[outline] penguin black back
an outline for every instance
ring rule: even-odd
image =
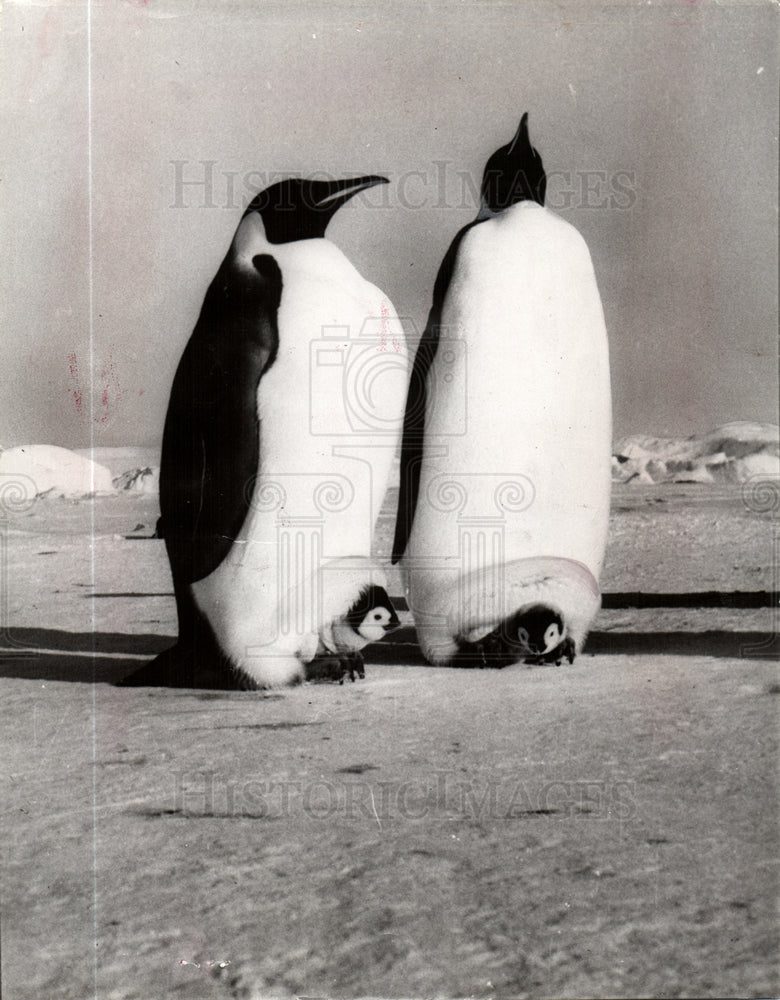
[[[159,533],[165,539],[175,578],[190,583],[207,575],[223,560],[240,530],[249,507],[250,487],[258,466],[259,441],[256,425],[257,386],[264,371],[272,364],[278,349],[277,313],[282,293],[282,276],[277,262],[268,253],[254,256],[251,270],[238,269],[231,249],[208,289],[199,317],[174,379],[163,438],[160,490],[161,515]]]

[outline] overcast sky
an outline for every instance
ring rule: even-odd
[[[524,110],[550,178],[547,204],[580,229],[591,248],[610,332],[616,440],[627,433],[692,434],[734,419],[777,421],[777,12],[774,3],[565,3],[235,3],[141,0],[105,4],[4,2],[0,16],[1,221],[3,250],[0,354],[0,446],[39,442],[69,446],[159,443],[171,380],[209,284],[251,194],[283,175],[382,173],[392,182],[355,199],[337,215],[327,232],[365,276],[386,290],[411,333],[424,326],[438,263],[455,232],[476,214],[475,190],[488,154],[510,139]]]

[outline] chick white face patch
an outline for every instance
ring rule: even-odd
[[[544,645],[543,653],[547,653],[553,650],[559,645],[563,638],[561,630],[557,622],[552,622],[545,631],[543,637]]]
[[[360,638],[367,642],[379,641],[389,632],[398,628],[400,623],[386,590],[382,587],[373,584],[364,588],[355,602],[347,613],[344,620]]]
[[[361,622],[357,630],[362,637],[370,641],[377,641],[384,637],[387,632],[398,626],[393,624],[393,616],[390,610],[383,606],[371,609]]]

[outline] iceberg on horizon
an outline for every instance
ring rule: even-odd
[[[683,438],[657,437],[640,433],[622,438],[614,447],[612,459],[612,478],[614,482],[655,484],[662,483],[743,483],[755,477],[780,477],[780,428],[775,424],[738,421],[722,425],[707,433]]]
[[[84,456],[62,447],[43,444],[34,444],[15,447],[0,452],[0,490],[15,490],[18,497],[31,501],[40,496],[75,498],[115,493],[110,471],[105,467]]]

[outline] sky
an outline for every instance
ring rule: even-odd
[[[248,200],[269,183],[288,175],[346,177],[377,172],[391,181],[354,199],[335,216],[327,235],[392,301],[413,343],[425,324],[436,270],[455,232],[477,214],[475,194],[487,156],[511,139],[523,110],[548,173],[548,206],[580,230],[591,249],[610,336],[615,441],[627,434],[689,435],[732,420],[777,421],[777,229],[778,19],[773,2],[472,2],[278,3],[159,0],[4,2],[0,13],[0,228],[4,258],[0,279],[0,447],[42,442],[70,447],[159,444],[172,377],[206,291]]]

